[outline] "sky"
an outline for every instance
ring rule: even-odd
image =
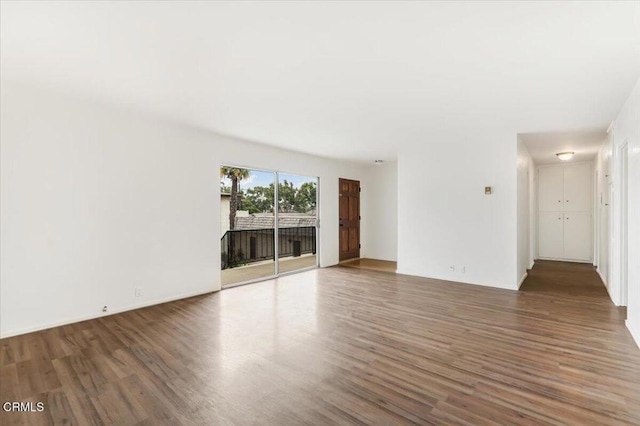
[[[255,170],[250,170],[250,174],[249,178],[241,180],[239,183],[240,189],[245,190],[258,186],[268,186],[269,184],[274,182],[275,177],[273,172],[267,172]],[[293,183],[296,188],[301,186],[304,182],[316,182],[317,178],[313,177],[296,175],[283,173],[279,173],[279,178],[280,182],[284,182],[286,180]],[[231,179],[222,178],[221,180],[225,186],[231,186]]]

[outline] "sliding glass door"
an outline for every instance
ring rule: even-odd
[[[318,178],[229,166],[222,166],[220,170],[221,182],[220,204],[221,208],[221,275],[223,288],[259,280],[285,273],[317,266],[317,190]]]

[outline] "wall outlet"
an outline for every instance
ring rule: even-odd
[[[142,295],[142,289],[139,287],[135,287],[134,290],[134,294],[136,298],[141,297]]]
[[[456,268],[455,269],[455,265],[451,265],[449,268],[451,272],[455,272]]]
[[[102,312],[105,313],[109,310],[108,309],[106,305],[102,308]]]

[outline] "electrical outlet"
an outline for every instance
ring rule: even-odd
[[[102,312],[105,313],[109,310],[108,309],[106,305],[102,308]]]
[[[134,294],[136,298],[141,297],[142,295],[142,289],[139,287],[135,287],[134,290]]]
[[[455,265],[451,265],[449,268],[451,272],[455,272],[456,268],[455,269]]]

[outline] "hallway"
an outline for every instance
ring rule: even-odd
[[[581,263],[536,260],[535,264],[520,288],[520,292],[540,298],[549,298],[545,309],[549,319],[580,321],[587,321],[596,327],[613,327],[618,322],[623,324],[626,318],[626,307],[616,307],[612,302],[605,287],[595,269],[592,265]]]

